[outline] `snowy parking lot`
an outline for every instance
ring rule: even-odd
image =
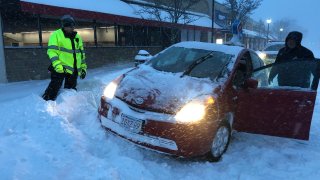
[[[243,133],[235,133],[228,150],[221,161],[212,163],[201,160],[193,160],[177,159],[164,155],[142,149],[117,137],[105,132],[101,127],[97,119],[97,110],[100,96],[106,84],[119,75],[129,70],[130,64],[89,70],[87,79],[79,80],[78,91],[62,91],[55,102],[51,101],[47,102],[42,99],[41,95],[50,80],[20,82],[16,83],[0,84],[0,168],[1,179],[167,179],[278,179],[318,179],[320,175],[320,95],[318,92],[309,141],[303,141]]]

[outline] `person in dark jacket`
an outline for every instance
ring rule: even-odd
[[[279,50],[276,58],[275,63],[287,62],[292,60],[301,59],[311,59],[309,60],[315,59],[313,52],[301,45],[302,38],[303,36],[301,32],[296,31],[292,31],[287,35],[285,42],[285,47]],[[283,65],[275,65],[271,70],[269,77],[269,84],[273,80],[276,75],[278,75],[278,82],[279,86],[289,86],[308,87],[310,84],[310,72],[305,70],[299,71],[299,67],[285,66],[289,64],[285,64]],[[298,74],[298,79],[297,77]]]

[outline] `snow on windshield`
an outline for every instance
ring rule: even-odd
[[[171,47],[180,47],[192,49],[206,50],[209,51],[215,51],[219,52],[224,53],[231,56],[232,57],[230,61],[227,65],[227,69],[230,73],[231,72],[234,66],[236,59],[241,52],[244,48],[239,46],[235,46],[221,45],[209,43],[199,42],[190,41],[188,42],[182,42],[172,45]],[[154,56],[155,57],[159,56],[158,55],[163,53],[170,49],[171,48],[169,47]]]

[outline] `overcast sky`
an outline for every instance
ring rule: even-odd
[[[264,0],[261,5],[258,9],[254,11],[252,17],[257,20],[261,19],[264,20],[270,18],[274,21],[279,20],[285,18],[295,19],[297,25],[303,27],[304,39],[303,44],[307,46],[317,47],[320,48],[320,0]]]

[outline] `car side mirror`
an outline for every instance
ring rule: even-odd
[[[250,78],[248,79],[246,79],[244,85],[245,88],[257,89],[258,85],[258,81],[254,79]]]

